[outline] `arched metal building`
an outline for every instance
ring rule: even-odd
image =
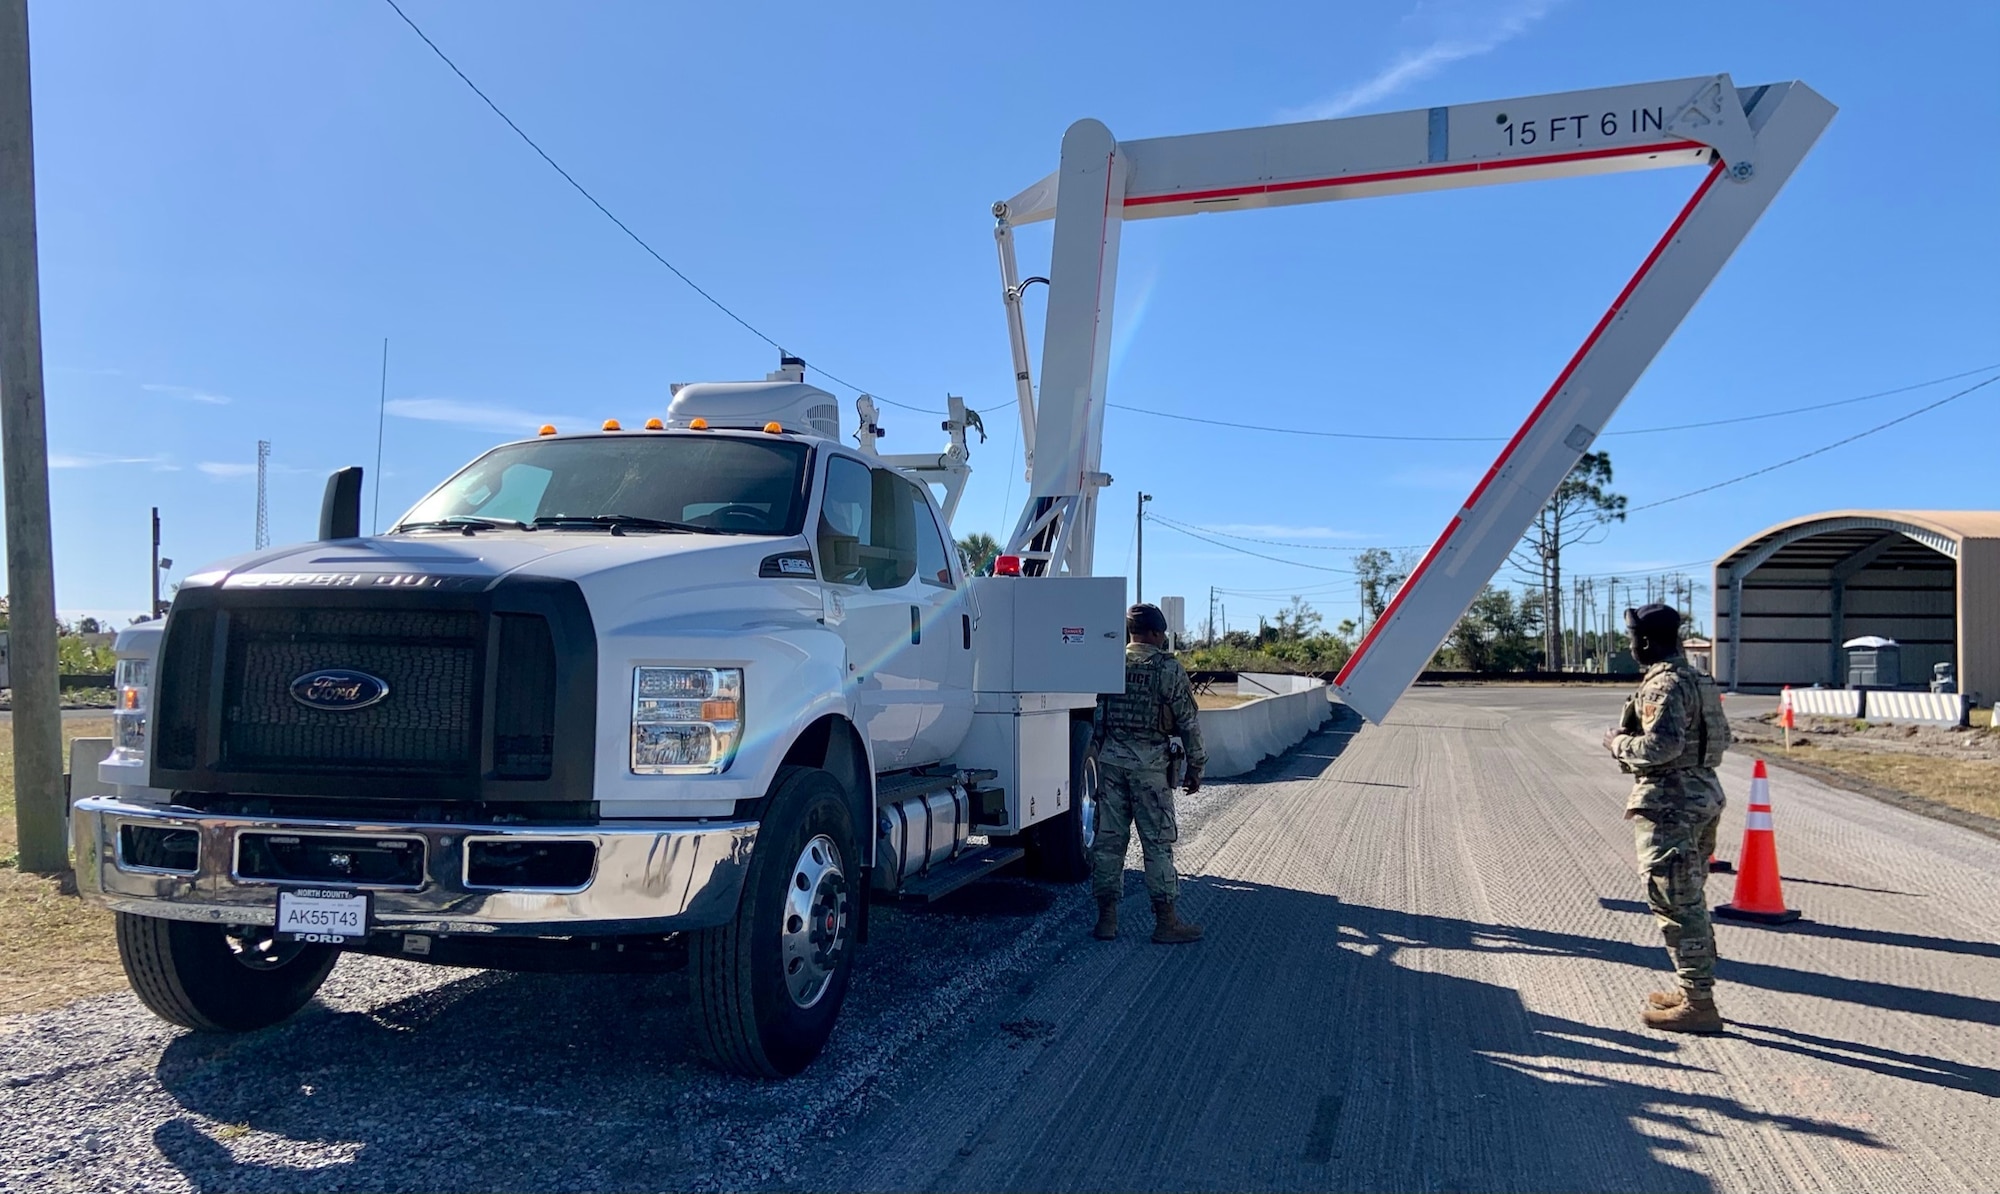
[[[1979,694],[1982,705],[2000,695],[2000,511],[1839,511],[1799,518],[1773,526],[1729,550],[1716,564],[1715,673],[1724,687],[1754,691],[1814,685],[1845,686],[1847,671],[1842,642],[1875,634],[1901,643],[1902,679],[1910,685],[1929,681],[1934,663],[1954,663],[1960,692]]]

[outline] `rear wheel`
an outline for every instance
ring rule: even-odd
[[[1031,827],[1027,832],[1029,872],[1036,877],[1059,883],[1077,883],[1089,877],[1092,867],[1092,848],[1095,837],[1099,765],[1091,750],[1092,724],[1079,718],[1070,723],[1070,808],[1061,814]]]
[[[729,924],[693,934],[690,975],[696,1025],[704,1054],[718,1067],[748,1076],[782,1078],[799,1073],[819,1055],[829,1037],[846,994],[853,958],[861,860],[846,794],[834,776],[819,769],[788,767],[779,771],[757,837],[736,918]]]
[[[228,926],[168,920],[119,912],[115,928],[121,961],[134,993],[156,1015],[170,1023],[203,1032],[242,1032],[269,1026],[285,1020],[311,1000],[337,962],[340,950],[326,945],[278,942],[271,928]]]

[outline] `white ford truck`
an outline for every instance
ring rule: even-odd
[[[945,531],[964,482],[969,413],[954,398],[941,454],[881,456],[873,401],[859,400],[853,448],[842,439],[836,403],[789,357],[765,382],[686,386],[646,429],[538,438],[493,449],[422,501],[386,536],[358,536],[359,469],[332,478],[318,543],[225,562],[184,582],[164,627],[123,633],[116,751],[99,773],[118,795],[79,800],[72,819],[79,886],[117,913],[121,955],[139,996],[171,1022],[219,1031],[280,1021],[311,997],[343,949],[487,966],[691,966],[699,1035],[719,1064],[748,1074],[790,1075],[817,1055],[837,1014],[871,899],[929,897],[1019,858],[1048,879],[1082,879],[1093,825],[1087,709],[1122,684],[1122,579],[1092,576],[1118,252],[1125,221],[1643,169],[1698,168],[1694,194],[1362,639],[1334,684],[1345,703],[1381,721],[1495,572],[1832,118],[1833,105],[1796,81],[1740,88],[1718,75],[1546,96],[1124,142],[1090,119],[1066,131],[1058,170],[991,209],[1030,488],[994,577],[969,578]],[[1049,277],[1020,277],[1013,228],[1052,221]],[[1029,365],[1023,291],[1049,284],[1039,392]]]
[[[163,625],[123,635],[115,750],[100,772],[118,794],[78,801],[71,821],[80,888],[115,913],[122,960],[138,997],[167,1021],[204,1031],[245,1031],[281,1021],[310,1000],[344,950],[444,963],[528,968],[688,966],[699,1037],[717,1064],[748,1075],[789,1076],[818,1055],[839,1012],[871,899],[928,899],[1016,860],[1051,881],[1083,879],[1093,820],[1088,714],[1099,692],[1123,688],[1123,579],[969,577],[926,475],[841,441],[837,405],[791,362],[765,382],[680,386],[666,415],[639,429],[544,435],[491,449],[422,500],[385,535],[358,537],[358,469],[334,475],[320,541],[238,557],[189,576]],[[963,473],[963,419],[938,463]]]

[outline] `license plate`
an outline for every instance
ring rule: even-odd
[[[368,929],[368,899],[367,894],[334,890],[299,889],[279,892],[276,929],[281,939],[320,943],[341,943],[365,937]]]

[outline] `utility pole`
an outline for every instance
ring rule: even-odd
[[[1136,494],[1135,511],[1136,558],[1135,581],[1135,603],[1143,603],[1143,527],[1145,518],[1144,505],[1152,499],[1152,495],[1141,492]]]
[[[0,422],[10,617],[10,644],[18,864],[22,871],[49,872],[67,869],[59,678],[41,341],[27,0],[0,0]]]
[[[371,535],[379,532],[380,491],[383,477],[382,464],[386,419],[386,382],[389,342],[386,336],[383,340],[380,385],[378,396],[378,448],[374,475],[375,481],[370,530]]]
[[[267,491],[267,467],[272,442],[260,439],[257,443],[256,476],[256,515],[254,545],[256,550],[263,550],[269,546]]]
[[[1216,586],[1210,586],[1207,645],[1213,646],[1217,637],[1217,628],[1216,617],[1217,599]]]
[[[156,618],[162,616],[162,605],[160,596],[161,578],[161,521],[158,507],[152,507],[151,512],[151,600],[149,608],[149,617]]]

